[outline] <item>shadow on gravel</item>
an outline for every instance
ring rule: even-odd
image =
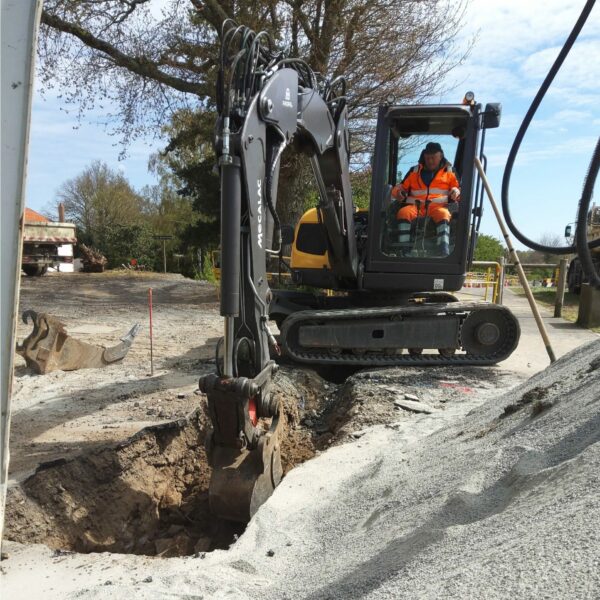
[[[42,404],[39,403],[30,408],[20,410],[13,414],[11,427],[16,431],[20,431],[19,439],[25,444],[32,441],[47,431],[69,421],[73,421],[82,417],[94,414],[114,404],[120,403],[125,400],[149,395],[155,393],[172,389],[181,385],[181,376],[170,372],[156,377],[140,379],[131,381],[116,381],[110,384],[101,386],[93,386],[83,389],[74,390],[70,393],[55,398]],[[198,375],[209,372],[212,365],[201,365],[195,369]],[[57,407],[68,406],[62,413]]]

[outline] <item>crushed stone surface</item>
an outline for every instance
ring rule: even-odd
[[[430,598],[597,598],[600,587],[600,508],[597,499],[600,480],[600,338],[570,352],[528,380],[502,368],[385,369],[358,372],[341,384],[326,383],[305,371],[279,380],[279,392],[294,399],[286,409],[290,428],[299,438],[297,463],[243,533],[228,550],[200,551],[186,557],[166,558],[109,553],[82,554],[31,543],[4,542],[1,568],[4,590],[9,598],[228,598],[243,599]],[[194,376],[213,347],[219,328],[215,305],[203,305],[200,329],[184,324],[199,307],[193,301],[188,306],[162,307],[163,315],[172,315],[183,331],[177,360],[162,358],[160,366],[170,380]],[[133,396],[115,400],[116,390],[109,388],[103,406],[117,405],[122,413],[103,424],[118,423],[122,417],[163,394],[185,392],[190,409],[195,399],[191,379],[172,388],[139,389],[134,365],[125,363]],[[77,406],[77,381],[49,373],[46,385],[38,380],[39,390],[51,405],[56,427],[72,418],[67,407]],[[113,438],[86,423],[100,445],[130,436],[128,428],[112,429]],[[416,413],[395,405],[400,400],[423,403],[434,410],[430,413]],[[21,396],[16,414],[45,408]],[[17,378],[22,390],[31,390],[30,376],[18,365]],[[30,473],[37,460],[31,455],[15,474]],[[87,376],[120,378],[123,372],[103,370]],[[168,352],[171,329],[160,334],[159,344]],[[95,403],[83,418],[96,418],[103,413]],[[103,324],[90,313],[82,325],[90,326]],[[144,413],[131,427],[150,417],[153,423],[166,421]],[[18,449],[24,448],[25,427],[15,442]],[[122,311],[122,325],[130,316],[130,307],[117,308]],[[43,459],[61,456],[58,451],[44,453]],[[305,462],[299,456],[304,452],[315,457]],[[53,398],[52,385],[63,391]],[[47,431],[39,425],[38,438]]]

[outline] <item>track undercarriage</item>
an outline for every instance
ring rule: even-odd
[[[499,305],[476,302],[440,302],[435,300],[452,298],[451,294],[429,294],[406,305],[369,308],[347,308],[336,310],[303,310],[290,315],[282,323],[280,341],[285,355],[295,362],[316,365],[337,365],[364,367],[374,366],[477,365],[492,365],[507,358],[516,347],[520,334],[519,322],[509,310]]]

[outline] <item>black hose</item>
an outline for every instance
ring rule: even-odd
[[[543,245],[529,239],[518,230],[511,217],[509,206],[509,189],[512,170],[520,145],[529,125],[549,87],[577,38],[595,3],[595,0],[588,0],[568,38],[538,91],[521,125],[511,148],[503,176],[502,187],[502,209],[507,224],[514,236],[523,244],[535,250],[551,254],[568,254],[576,251],[576,246],[570,246],[552,247]],[[600,245],[600,238],[589,244],[590,249]],[[588,215],[583,215],[584,223]]]
[[[578,213],[576,235],[576,241],[577,251],[582,268],[590,285],[600,289],[600,277],[595,267],[590,250],[588,246],[587,233],[587,217],[595,183],[600,165],[600,138],[595,148],[585,181],[579,206]]]
[[[274,235],[277,234],[277,247],[273,251],[279,253],[282,247],[281,227],[281,223],[274,204],[272,191],[273,181],[276,169],[286,145],[286,139],[282,134],[282,142],[276,147],[272,149],[273,156],[267,173],[266,182],[266,202],[273,219],[274,225]]]

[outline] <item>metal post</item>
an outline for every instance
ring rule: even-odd
[[[168,272],[167,271],[166,260],[166,240],[163,240],[163,261],[164,273]]]
[[[151,376],[155,375],[154,374],[153,361],[153,305],[152,288],[149,288],[148,291],[149,317],[149,323],[150,345],[150,350],[151,372]]]
[[[500,257],[499,262],[498,288],[498,291],[496,299],[496,303],[502,305],[503,301],[503,294],[505,279],[505,261],[504,257]]]
[[[558,275],[557,288],[554,312],[554,317],[557,318],[562,316],[562,311],[564,300],[564,296],[566,284],[567,266],[567,258],[561,258],[559,264]]]
[[[22,220],[25,204],[25,196],[31,101],[33,85],[36,41],[42,6],[42,0],[1,1],[1,58],[1,114],[2,132],[1,141],[0,212],[0,280],[2,284],[0,288],[0,513],[0,540],[2,535],[5,501],[8,483],[9,441],[15,336],[17,318],[22,244]]]
[[[474,161],[485,188],[487,194],[510,253],[511,258],[517,271],[521,284],[523,287],[539,331],[551,362],[555,362],[556,358],[553,350],[544,324],[520,262],[517,254],[514,248],[506,226],[495,201],[484,170],[478,158],[475,158]]]

